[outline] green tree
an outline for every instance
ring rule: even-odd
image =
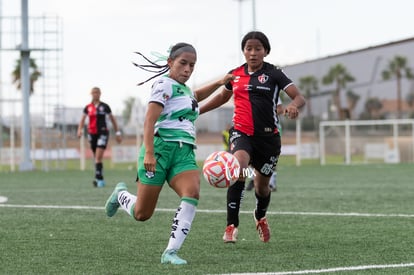
[[[407,103],[410,107],[414,107],[414,92],[409,92],[411,93],[407,94],[406,99]]]
[[[311,94],[317,92],[318,90],[318,82],[317,78],[311,75],[307,75],[299,79],[299,88],[304,91],[307,102],[306,107],[307,105],[307,113],[308,117],[309,117],[313,116],[311,106]]]
[[[407,94],[406,98],[407,104],[411,107],[409,108],[414,109],[414,91],[412,91],[408,94]],[[414,116],[413,115],[413,113],[412,113],[410,117]]]
[[[122,117],[123,117],[125,123],[127,123],[129,120],[130,119],[132,110],[135,103],[135,98],[133,97],[128,97],[128,98],[124,100],[124,109],[122,113]]]
[[[396,55],[393,59],[389,61],[387,69],[382,72],[382,76],[384,80],[388,80],[394,78],[396,79],[397,85],[397,117],[400,118],[402,117],[401,96],[401,80],[404,76],[405,77],[409,79],[413,79],[413,75],[411,71],[411,68],[408,67],[408,63],[406,57]]]
[[[347,94],[347,104],[350,118],[352,118],[352,115],[358,101],[359,101],[360,97],[360,96],[355,93],[351,90],[348,90],[346,96]]]
[[[344,114],[343,110],[341,106],[341,90],[346,88],[347,83],[355,81],[355,78],[349,73],[344,65],[338,63],[330,68],[327,74],[322,79],[323,84],[335,84],[335,87],[333,97],[333,102],[337,109],[339,119],[344,119]]]
[[[42,75],[37,66],[35,59],[31,58],[29,60],[29,65],[30,85],[30,94],[31,96],[34,92],[34,84],[39,78]],[[21,88],[21,59],[16,60],[14,71],[13,69],[12,74],[12,79],[13,85],[14,83],[19,91]]]
[[[365,109],[371,119],[379,118],[379,112],[382,108],[383,106],[380,100],[376,97],[372,98],[368,98],[366,102],[365,103]]]

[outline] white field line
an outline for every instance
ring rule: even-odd
[[[288,271],[264,273],[233,273],[230,275],[246,275],[250,274],[261,275],[289,275],[312,274],[330,273],[344,271],[353,271],[375,269],[403,268],[410,267],[414,267],[414,263],[402,263],[400,264],[369,265],[359,266],[341,267],[333,268],[310,270]],[[302,215],[325,216],[345,216],[368,217],[402,217],[413,218],[414,215],[406,214],[380,214],[358,213],[344,213],[322,212],[268,212],[269,215]],[[0,207],[9,208],[23,208],[46,209],[64,209],[87,210],[104,210],[104,207],[82,206],[78,206],[46,205],[29,205],[7,204],[0,204]],[[225,213],[225,210],[209,210],[199,209],[198,212],[209,213]],[[169,212],[174,212],[176,209],[157,208],[156,211]],[[251,211],[240,211],[244,214],[251,214]]]
[[[345,267],[341,267],[322,269],[308,270],[288,271],[278,272],[256,273],[231,273],[231,274],[232,275],[246,275],[250,274],[261,275],[287,275],[310,274],[314,274],[329,273],[345,271],[357,271],[361,270],[380,269],[401,268],[414,267],[414,263],[403,263],[399,264],[393,264],[375,265],[353,266]],[[230,275],[230,274],[220,274],[221,275]]]
[[[358,213],[354,212],[350,213],[323,212],[305,212],[283,211],[268,211],[266,215],[292,215],[315,216],[341,216],[364,217],[395,217],[414,218],[414,214],[392,214],[370,213]],[[0,207],[13,208],[22,208],[45,209],[75,209],[82,210],[104,210],[104,207],[94,206],[60,205],[31,205],[9,204],[0,204]],[[217,210],[197,209],[197,212],[204,213],[226,213],[226,210]],[[177,209],[157,208],[156,211],[165,212],[175,212]],[[251,214],[253,211],[240,211],[241,214]]]

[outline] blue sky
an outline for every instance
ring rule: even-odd
[[[91,87],[98,86],[103,90],[102,100],[109,103],[115,113],[121,113],[124,100],[129,97],[138,97],[144,101],[148,98],[150,83],[138,88],[135,84],[146,78],[146,74],[136,69],[131,62],[135,60],[134,51],[139,51],[149,55],[151,51],[166,52],[170,45],[182,41],[192,43],[198,51],[198,59],[195,71],[188,84],[192,86],[200,85],[222,75],[242,62],[240,43],[242,35],[252,29],[252,0],[207,0],[66,0],[29,0],[29,16],[48,15],[57,15],[63,19],[63,98],[67,105],[83,107],[90,99],[89,92]],[[269,37],[272,48],[270,55],[266,58],[268,62],[285,65],[399,40],[414,36],[413,21],[414,1],[406,0],[288,0],[256,0],[256,28],[262,31]],[[0,0],[3,16],[15,16],[20,14],[20,0]],[[2,82],[10,81],[4,75]]]

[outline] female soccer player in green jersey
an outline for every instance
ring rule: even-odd
[[[196,132],[194,123],[199,114],[198,102],[206,98],[218,88],[232,79],[231,73],[215,82],[193,92],[185,83],[190,77],[194,69],[196,61],[196,51],[192,45],[185,43],[179,43],[172,47],[165,66],[160,66],[143,56],[149,65],[136,65],[142,69],[154,72],[154,68],[158,70],[157,74],[149,79],[162,75],[153,85],[144,122],[143,144],[139,152],[137,179],[138,190],[136,196],[128,192],[125,183],[118,183],[115,189],[106,202],[106,212],[109,217],[114,216],[119,206],[138,221],[146,221],[153,215],[160,192],[166,181],[181,199],[181,201],[173,218],[172,229],[167,247],[161,257],[161,263],[186,264],[186,260],[180,258],[177,254],[191,228],[199,198],[200,186],[200,175],[194,153]]]

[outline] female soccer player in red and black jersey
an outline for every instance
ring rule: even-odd
[[[265,215],[270,201],[271,191],[269,187],[269,180],[277,163],[281,149],[280,136],[278,132],[276,108],[279,94],[282,90],[291,98],[291,102],[285,107],[284,114],[289,118],[294,119],[298,117],[299,109],[305,105],[305,100],[297,88],[281,69],[263,60],[269,54],[271,47],[268,39],[262,32],[253,31],[246,34],[242,40],[241,47],[246,63],[230,71],[235,78],[227,84],[223,90],[200,108],[200,113],[207,112],[220,106],[229,100],[234,94],[234,105],[233,128],[230,132],[230,150],[239,161],[241,168],[241,175],[238,181],[227,190],[227,226],[223,238],[225,243],[233,243],[237,241],[240,204],[243,194],[245,184],[246,170],[250,165],[254,168],[255,178],[254,182],[256,201],[256,208],[254,212],[254,216],[259,237],[264,242],[268,242],[270,238],[270,230]]]
[[[100,101],[101,92],[99,87],[94,87],[91,91],[92,101],[84,107],[83,114],[78,129],[78,137],[81,137],[86,118],[88,117],[89,121],[88,126],[88,138],[92,152],[93,152],[95,164],[95,178],[92,183],[96,187],[103,187],[105,184],[103,174],[103,155],[108,143],[109,135],[109,131],[106,120],[107,116],[109,117],[116,133],[116,139],[119,144],[122,139],[121,132],[120,132],[115,118],[112,114],[110,106],[105,103]]]

